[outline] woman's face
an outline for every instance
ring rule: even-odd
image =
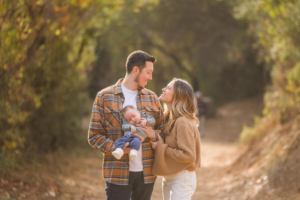
[[[174,94],[173,85],[174,85],[174,81],[172,81],[166,86],[168,87],[163,88],[162,91],[163,92],[159,98],[159,100],[167,104],[171,104],[172,103],[172,99]]]

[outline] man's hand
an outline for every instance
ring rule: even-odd
[[[145,138],[135,132],[134,134],[133,132],[133,135],[140,138],[141,142],[142,143],[145,139]]]
[[[148,124],[145,128],[141,127],[140,128],[145,131],[147,135],[150,139],[155,137],[155,133],[151,126],[149,125]]]
[[[150,141],[151,145],[153,150],[155,150],[158,142],[156,142]]]
[[[123,149],[124,155],[127,154],[129,154],[131,150],[131,148],[126,148],[129,146],[129,142],[128,142],[124,145]]]

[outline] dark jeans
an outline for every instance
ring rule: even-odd
[[[127,185],[117,185],[106,182],[106,192],[107,200],[150,200],[153,191],[154,183],[144,184],[143,172],[129,172],[129,184]]]

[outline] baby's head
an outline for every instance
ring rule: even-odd
[[[134,107],[130,105],[127,105],[123,110],[123,115],[125,119],[126,119],[128,123],[132,124],[136,124],[140,123],[141,115],[139,111]]]

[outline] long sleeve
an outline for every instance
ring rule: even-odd
[[[133,131],[132,133],[131,128],[132,125],[128,123],[124,123],[123,125],[122,123],[122,130],[124,131],[124,135],[133,135]],[[136,133],[140,135],[145,138],[147,137],[147,133],[146,135],[145,131],[142,130],[138,127],[134,125],[136,129]]]
[[[105,153],[111,154],[111,152],[115,150],[114,141],[113,141],[105,136],[107,135],[105,128],[104,110],[103,103],[103,97],[99,92],[96,97],[93,106],[90,124],[88,134],[88,142],[93,148]]]
[[[131,124],[126,122],[125,121],[122,125],[122,130],[125,131],[131,131]]]
[[[122,130],[126,133],[123,135],[133,135],[133,132],[131,130],[131,126],[133,125],[127,122],[126,122],[122,124]],[[136,133],[140,135],[145,138],[146,137],[147,137],[146,133],[138,127],[134,125],[136,128]]]
[[[144,131],[138,127],[136,127],[136,133],[140,135],[145,138],[147,137],[147,134],[144,132],[146,131]]]
[[[166,156],[170,157],[174,162],[181,163],[186,163],[190,164],[194,162],[196,158],[196,153],[194,132],[192,127],[184,123],[185,124],[179,124],[176,128],[177,137],[176,138],[178,148],[175,149],[170,147],[166,148]]]
[[[155,118],[151,116],[150,116],[146,113],[142,113],[141,116],[142,117],[146,119],[147,121],[147,125],[149,125],[153,127],[155,124]]]
[[[199,166],[200,158],[200,140],[197,135],[195,126],[190,122],[186,120],[181,118],[176,122],[171,134],[174,134],[168,137],[172,138],[170,144],[164,143],[162,139],[159,140],[155,151],[154,162],[152,170],[152,173],[156,175],[167,175],[176,173],[188,168],[193,165]]]

